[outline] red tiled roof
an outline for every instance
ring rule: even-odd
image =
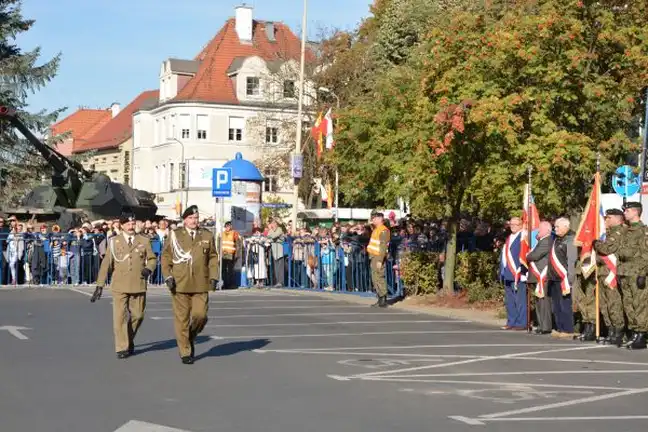
[[[133,113],[149,102],[158,100],[159,94],[159,90],[151,90],[143,92],[139,95],[128,105],[121,110],[115,117],[110,119],[94,134],[74,145],[73,153],[77,153],[86,151],[113,148],[117,147],[132,135],[132,117]]]
[[[112,115],[110,109],[78,109],[77,111],[51,126],[51,131],[53,135],[57,135],[69,132],[71,133],[70,137],[74,140],[84,139],[90,136],[109,121]]]
[[[301,41],[287,26],[281,23],[274,23],[276,41],[272,42],[268,39],[265,29],[265,23],[261,21],[253,21],[253,43],[241,43],[235,28],[235,19],[229,19],[224,26],[196,58],[201,64],[196,74],[178,93],[174,100],[189,100],[228,103],[238,103],[235,90],[231,81],[227,74],[227,70],[235,58],[257,56],[267,61],[293,59],[299,61],[300,57]],[[313,52],[307,51],[307,61],[314,58]]]

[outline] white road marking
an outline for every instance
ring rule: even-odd
[[[321,313],[316,312],[312,313],[299,313],[277,314],[253,314],[231,315],[209,316],[210,320],[226,319],[231,318],[245,318],[268,317],[296,317],[303,316],[307,317],[320,316],[365,316],[369,315],[380,316],[387,316],[386,314],[382,314],[375,312],[323,312]],[[158,320],[172,320],[173,316],[153,316],[149,319]],[[388,314],[390,316],[400,315],[411,316],[414,315],[409,312],[392,312]],[[305,326],[308,323],[304,323]]]
[[[312,334],[290,334],[260,335],[223,336],[216,336],[221,339],[245,339],[264,338],[268,339],[281,338],[293,338],[316,337],[330,337],[353,336],[380,335],[426,334],[464,334],[487,333],[499,333],[499,331],[481,330],[473,330],[469,331],[396,331],[374,332],[348,333],[334,333]],[[212,338],[216,338],[215,336],[211,336]],[[306,322],[304,326],[308,325]]]
[[[320,351],[300,350],[284,349],[274,350],[258,349],[253,352],[262,353],[277,353],[298,354],[321,355],[353,355],[364,356],[387,357],[404,357],[416,359],[453,358],[479,358],[484,356],[472,355],[462,355],[450,354],[446,355],[430,354],[417,354],[395,353],[365,352],[333,351]]]
[[[351,309],[361,308],[365,309],[368,307],[364,305],[344,305],[334,304],[332,305],[304,306],[259,306],[237,307],[209,307],[210,311],[227,310],[254,310],[277,309],[285,310],[290,309],[316,309],[335,308],[342,309],[353,308]],[[160,312],[171,311],[173,308],[160,308],[158,309],[151,309],[148,311],[155,312]]]
[[[131,420],[114,431],[115,432],[189,432],[191,431],[178,429],[156,424],[134,420]]]
[[[479,416],[479,420],[514,416],[515,415],[548,410],[551,409],[565,407],[587,403],[607,400],[620,397],[646,393],[648,393],[648,388],[639,388],[601,395],[594,396],[572,400],[526,408],[501,412]]]
[[[542,361],[563,362],[572,362],[582,364],[604,364],[617,365],[640,366],[644,367],[648,364],[645,362],[630,362],[622,361],[604,360],[582,359],[555,358],[542,357],[520,357],[517,359],[530,360]]]
[[[610,421],[617,420],[648,420],[648,415],[638,415],[636,416],[602,416],[580,417],[522,417],[500,418],[491,419],[475,418],[470,418],[462,416],[449,416],[449,418],[455,420],[471,425],[485,425],[485,422],[512,422],[535,421],[554,421],[558,422],[563,421],[597,421],[606,420]]]
[[[503,372],[491,372],[469,373],[432,374],[424,374],[404,375],[408,378],[416,378],[455,377],[488,376],[503,376],[526,375],[556,375],[567,374],[571,375],[580,374],[643,374],[648,373],[648,370],[565,370],[563,371],[525,371]],[[397,376],[383,375],[385,377],[397,378]]]
[[[411,372],[421,370],[454,366],[492,360],[500,360],[526,356],[531,356],[546,353],[556,352],[575,351],[594,349],[602,349],[608,346],[590,345],[588,346],[583,346],[567,348],[547,350],[531,352],[514,353],[495,356],[487,356],[475,359],[471,359],[434,365],[409,368],[391,371],[384,371],[358,375],[354,376],[354,378],[363,378],[368,376],[389,375],[399,374],[407,372]]]
[[[93,293],[84,291],[80,289],[74,288],[69,288],[70,291],[73,291],[90,297],[94,294]]]
[[[519,347],[547,347],[568,346],[573,347],[573,344],[530,344],[465,344],[421,345],[388,346],[363,346],[345,347],[323,348],[295,348],[296,350],[305,351],[327,351],[362,350],[366,349],[377,350],[401,350],[427,348],[451,348],[455,349],[468,348],[496,348]]]
[[[285,323],[274,323],[252,324],[207,324],[206,327],[285,327],[289,327],[293,326],[302,327],[336,325],[365,325],[388,324],[400,324],[445,323],[453,323],[456,321],[434,320],[400,320],[392,321],[386,320],[384,321],[348,321],[326,322],[309,322],[305,323],[301,322]]]
[[[403,382],[422,383],[445,384],[476,385],[511,386],[514,387],[532,387],[555,388],[575,389],[596,390],[612,390],[616,391],[625,390],[628,388],[601,386],[565,385],[557,384],[526,383],[512,382],[469,381],[463,380],[416,379],[407,377],[397,377],[399,378],[381,377],[371,377],[365,378],[363,380],[385,382]],[[351,379],[347,377],[337,377],[345,379],[338,379],[347,381]],[[332,378],[334,376],[328,376]]]
[[[20,340],[28,340],[29,338],[20,331],[27,330],[31,330],[31,328],[24,327],[20,326],[4,325],[6,326],[0,326],[0,331],[6,330],[4,331],[6,331],[13,336]]]

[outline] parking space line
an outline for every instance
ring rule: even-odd
[[[573,385],[569,384],[526,383],[512,382],[473,381],[457,380],[438,380],[440,379],[425,380],[405,378],[381,377],[369,377],[362,380],[373,381],[398,382],[402,382],[445,384],[481,385],[489,385],[501,387],[516,387],[522,389],[526,389],[535,387],[544,388],[562,388],[571,389],[594,390],[614,390],[612,391],[628,390],[628,388],[601,386]],[[335,378],[335,376],[328,376],[331,378]]]
[[[569,346],[573,346],[573,344],[537,344],[521,343],[517,344],[513,343],[514,344],[444,344],[422,345],[385,346],[365,346],[343,347],[321,348],[298,348],[299,350],[312,351],[326,351],[331,350],[336,351],[369,349],[374,350],[389,350],[393,349],[397,350],[406,349],[435,348],[451,348],[455,349],[466,348],[495,348],[518,347],[544,347]]]
[[[378,312],[325,312],[323,313],[317,312],[311,313],[299,313],[277,314],[255,314],[231,315],[209,316],[210,321],[211,320],[234,318],[245,318],[268,317],[299,317],[304,316],[308,317],[319,316],[345,316],[349,315],[358,316],[365,316],[369,315],[380,316],[388,316],[405,315],[412,316],[413,314],[409,312],[392,312],[388,314],[382,314]],[[173,316],[151,316],[150,319],[157,320],[172,320]],[[150,310],[146,311],[150,313]]]
[[[648,388],[640,388],[627,390],[614,393],[610,393],[603,395],[591,396],[583,398],[549,404],[495,413],[479,416],[479,420],[486,419],[492,419],[504,417],[508,417],[520,414],[524,414],[534,412],[543,411],[551,409],[583,404],[591,402],[596,402],[627,396],[645,393],[648,393]]]
[[[277,353],[298,354],[321,355],[336,355],[364,356],[387,357],[404,357],[414,359],[443,358],[478,358],[483,356],[475,355],[440,354],[416,354],[394,353],[367,352],[329,351],[310,351],[306,350],[280,349],[274,350],[258,349],[252,351],[259,353]]]
[[[519,359],[527,360],[544,361],[566,362],[570,363],[572,362],[582,364],[592,363],[595,364],[625,365],[632,366],[640,366],[645,367],[648,363],[648,362],[629,362],[623,361],[605,360],[583,359],[556,358],[540,357],[519,357]]]
[[[76,292],[84,295],[87,296],[91,297],[93,294],[94,293],[87,292],[79,289],[73,288],[69,288],[70,291]]]
[[[398,374],[406,372],[411,372],[421,370],[445,367],[462,365],[471,363],[482,362],[492,360],[500,360],[526,356],[531,356],[546,353],[557,352],[576,351],[592,349],[603,349],[608,347],[606,346],[594,345],[596,346],[583,346],[567,348],[538,351],[532,352],[514,353],[495,356],[491,356],[454,362],[450,362],[441,364],[408,368],[389,371],[381,371],[351,376],[351,378],[361,378],[371,376],[389,375]]]
[[[394,335],[417,334],[463,334],[486,333],[497,333],[501,331],[482,330],[452,331],[454,330],[442,331],[431,330],[429,331],[395,331],[373,332],[345,333],[298,334],[286,334],[264,335],[251,335],[229,336],[214,335],[209,337],[217,340],[230,339],[265,339],[286,338],[331,337],[354,336],[383,335]]]
[[[326,322],[309,322],[305,323],[301,322],[289,323],[273,323],[251,324],[207,324],[206,327],[222,328],[223,327],[232,327],[236,328],[241,327],[293,327],[316,326],[339,325],[359,325],[404,324],[454,323],[458,321],[441,320],[386,320],[382,321],[348,321]],[[470,321],[459,321],[464,323]]]
[[[554,421],[558,422],[563,421],[596,421],[607,420],[611,421],[616,420],[648,420],[648,415],[639,415],[637,416],[602,416],[580,417],[516,417],[487,419],[479,418],[471,418],[460,416],[450,416],[451,419],[463,422],[470,425],[485,425],[485,422],[512,422],[535,421]]]
[[[648,373],[648,370],[564,370],[562,371],[520,371],[498,372],[461,373],[437,374],[424,374],[404,375],[408,378],[413,378],[458,377],[487,376],[503,376],[526,375],[555,375],[568,374],[572,375],[581,374],[607,374],[611,375],[618,374],[643,374]],[[382,375],[382,377],[398,378],[398,376]]]

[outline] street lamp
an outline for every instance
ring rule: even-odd
[[[301,43],[300,66],[298,105],[296,139],[296,145],[294,159],[295,161],[301,154],[302,126],[303,95],[304,91],[305,55],[307,27],[307,10],[308,0],[304,0],[303,4],[302,27]],[[298,226],[297,219],[299,199],[299,179],[295,178],[294,181],[293,195],[292,218],[295,229]]]
[[[184,204],[181,199],[182,210],[184,210],[188,204],[188,194],[189,190],[188,185],[188,168],[185,159],[185,147],[183,142],[178,139],[174,137],[168,137],[167,140],[170,141],[174,141],[179,144],[180,144],[181,148],[181,161],[184,171],[184,181],[181,190],[185,190],[185,197]]]
[[[338,222],[339,220],[339,176],[337,167],[336,165],[335,174],[335,206],[336,210],[335,217],[335,221]],[[321,92],[331,94],[336,100],[337,104],[337,109],[340,110],[340,100],[338,96],[331,90],[325,87],[320,87],[317,89]]]

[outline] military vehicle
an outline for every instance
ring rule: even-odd
[[[156,220],[157,207],[154,201],[154,195],[148,192],[134,189],[127,185],[114,182],[106,175],[85,169],[80,163],[70,160],[54,149],[41,142],[23,123],[13,108],[0,105],[0,121],[8,121],[36,148],[52,169],[51,185],[46,184],[38,186],[23,197],[19,207],[0,209],[6,216],[13,215],[22,220],[34,219],[41,223],[55,223],[66,231],[82,222],[100,220],[111,220],[127,214],[133,215],[140,220]],[[4,204],[0,198],[0,205]]]

